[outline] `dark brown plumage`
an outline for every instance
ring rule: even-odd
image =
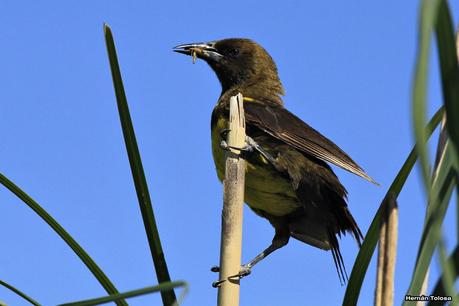
[[[375,183],[349,156],[336,145],[286,109],[281,98],[285,93],[279,78],[276,66],[269,54],[259,45],[249,39],[225,39],[208,43],[189,44],[177,46],[174,51],[190,55],[194,55],[206,61],[215,72],[222,86],[222,93],[212,114],[211,124],[212,134],[212,149],[219,179],[224,180],[224,150],[220,147],[221,133],[226,128],[229,109],[229,98],[240,92],[244,97],[244,109],[246,118],[247,134],[261,149],[245,153],[247,168],[245,194],[245,201],[256,214],[267,219],[275,229],[275,235],[270,246],[250,262],[242,267],[241,276],[250,273],[250,268],[275,250],[287,244],[290,236],[323,250],[331,250],[340,279],[345,280],[347,276],[338,242],[337,237],[350,231],[360,246],[363,236],[347,207],[346,200],[346,191],[328,164],[329,162],[360,176],[371,182]]]

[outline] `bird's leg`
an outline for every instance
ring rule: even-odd
[[[251,268],[269,255],[278,249],[282,248],[284,246],[288,243],[290,235],[289,234],[285,235],[282,233],[276,232],[276,233],[270,246],[263,251],[246,264],[241,267],[241,272],[240,270],[239,275],[241,278],[250,274],[251,272]]]
[[[236,277],[240,279],[250,274],[251,272],[251,268],[276,250],[281,248],[287,244],[290,237],[289,233],[281,230],[277,230],[270,246],[263,251],[246,264],[242,265],[240,270],[238,274],[233,276],[229,277],[230,278]],[[219,287],[226,279],[215,281],[212,285],[214,288]],[[211,272],[219,272],[220,270],[218,266],[211,267]]]
[[[246,140],[247,146],[251,148],[251,150],[255,150],[254,149],[257,151],[269,161],[273,166],[277,168],[277,162],[275,158],[269,153],[260,146],[255,140],[248,136],[246,136]]]

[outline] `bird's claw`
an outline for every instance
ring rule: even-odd
[[[230,130],[228,129],[224,129],[220,131],[221,140],[220,145],[221,148],[227,151],[229,151],[232,149],[240,151],[243,153],[253,152],[256,147],[257,144],[251,137],[247,136],[245,141],[246,145],[242,147],[229,146],[225,139],[227,139],[227,136]]]
[[[216,288],[220,287],[222,283],[226,281],[227,280],[218,280],[216,281],[215,281],[212,283],[212,287],[215,288]]]
[[[251,274],[251,267],[250,267],[246,265],[242,265],[238,275],[239,279],[243,279],[242,278]]]
[[[251,274],[251,267],[250,267],[247,265],[243,265],[240,270],[239,273],[233,276],[229,276],[228,279],[231,279],[236,278],[239,280]],[[223,283],[228,280],[226,279],[220,279],[222,280],[218,280],[212,283],[212,287],[216,288],[220,287],[222,283]],[[217,266],[213,266],[211,269],[212,272],[220,272],[220,268]]]
[[[225,140],[222,140],[220,143],[220,147],[224,150],[229,151],[232,149],[237,150],[243,153],[251,152],[253,151],[253,147],[251,145],[247,145],[243,147],[229,146]]]
[[[247,158],[249,153],[256,151],[269,161],[276,169],[280,168],[275,158],[257,143],[254,139],[247,135],[245,141],[245,146],[241,147],[229,146],[224,137],[230,131],[227,129],[225,129],[220,132],[222,138],[220,146],[223,150],[230,151],[231,149],[239,151],[242,158]]]

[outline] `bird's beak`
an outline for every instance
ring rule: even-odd
[[[196,57],[208,61],[218,62],[224,55],[220,54],[214,46],[216,42],[209,42],[207,43],[200,43],[182,44],[177,46],[173,48],[173,51],[176,52],[191,56],[194,58]]]

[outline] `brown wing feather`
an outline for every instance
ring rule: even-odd
[[[326,162],[329,162],[361,177],[375,184],[377,184],[374,180],[343,151],[331,141],[322,135],[299,118],[280,105],[263,102],[258,104],[256,100],[244,103],[244,107],[247,124],[253,125],[280,140],[292,146],[301,151]]]

